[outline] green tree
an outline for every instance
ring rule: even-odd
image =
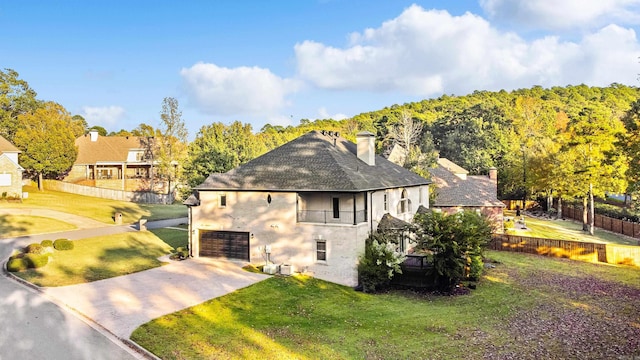
[[[485,217],[473,211],[466,211],[449,215],[441,212],[428,211],[430,212],[416,214],[414,221],[414,230],[418,244],[416,248],[433,254],[433,266],[428,275],[434,276],[436,287],[446,290],[450,290],[466,276],[465,268],[474,262],[478,262],[483,250],[491,239],[492,229],[490,221]]]
[[[20,164],[33,174],[37,176],[39,189],[43,190],[43,177],[55,177],[70,169],[77,157],[77,151],[74,134],[69,126],[71,116],[62,106],[53,102],[46,102],[32,113],[23,113],[18,116],[19,126],[15,134],[14,143],[22,152],[20,156]]]
[[[73,132],[75,137],[77,138],[85,134],[87,129],[88,125],[85,119],[80,115],[75,115],[71,117],[70,122],[69,124]]]
[[[40,104],[36,97],[36,92],[30,88],[27,82],[19,78],[19,74],[15,71],[11,69],[5,69],[5,71],[0,70],[0,135],[4,137],[9,141],[14,142],[14,137],[19,125],[18,117],[19,115],[33,112]]]
[[[569,124],[569,130],[571,138],[566,149],[573,153],[574,165],[575,172],[572,178],[578,189],[577,193],[583,200],[583,229],[593,235],[594,217],[593,196],[604,197],[606,192],[625,192],[627,185],[625,175],[628,166],[627,160],[623,152],[616,148],[616,141],[624,129],[621,120],[611,114],[609,109],[595,106],[583,109]],[[587,208],[591,209],[590,223],[588,224]]]
[[[184,169],[188,186],[193,187],[199,185],[212,173],[222,173],[230,170],[262,154],[267,151],[263,137],[253,135],[251,125],[236,121],[228,126],[221,123],[215,123],[202,127],[196,136],[195,140],[188,146],[188,155],[184,165]]]
[[[622,119],[626,132],[619,135],[619,144],[629,159],[629,165],[626,176],[629,185],[627,190],[636,200],[633,205],[636,210],[640,210],[640,202],[639,198],[640,194],[640,100],[636,100],[632,105],[630,110],[628,110]]]
[[[161,135],[157,144],[158,173],[167,180],[169,184],[168,188],[170,193],[172,192],[172,181],[181,176],[182,168],[181,164],[186,156],[186,151],[188,132],[180,110],[177,99],[171,97],[167,97],[163,99],[161,114],[160,133]]]

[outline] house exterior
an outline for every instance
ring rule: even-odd
[[[210,175],[185,203],[189,208],[189,237],[191,257],[204,256],[229,258],[261,264],[269,260],[328,281],[353,286],[358,284],[357,269],[358,257],[363,254],[366,239],[371,231],[375,231],[385,214],[409,222],[420,205],[428,207],[429,181],[375,154],[375,140],[373,134],[366,132],[358,133],[356,145],[332,132],[312,131],[257,158],[226,173]]]
[[[497,199],[497,168],[490,168],[488,176],[474,176],[468,175],[468,171],[449,160],[445,158],[439,158],[437,167],[429,169],[434,185],[435,199],[431,205],[434,210],[438,209],[449,214],[465,210],[476,211],[483,214],[493,221],[495,233],[503,233],[503,211],[505,207],[504,203]]]
[[[18,164],[18,155],[21,151],[2,136],[0,136],[0,194],[1,198],[5,198],[22,199],[22,176],[24,169]]]
[[[153,175],[153,162],[151,149],[153,138],[130,136],[100,136],[97,131],[92,131],[76,139],[75,144],[78,149],[78,156],[70,171],[63,181],[84,185],[102,188],[130,191],[150,191],[153,185],[153,191],[166,192],[165,183],[161,181],[152,181]]]

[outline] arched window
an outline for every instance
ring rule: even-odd
[[[402,189],[398,212],[399,214],[403,214],[409,212],[411,212],[411,202],[408,196],[406,189]]]

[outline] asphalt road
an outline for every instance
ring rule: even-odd
[[[128,359],[145,358],[141,354],[134,351],[117,338],[87,320],[82,319],[64,308],[60,307],[38,292],[11,279],[3,273],[0,277],[0,360],[9,359]],[[122,226],[110,226],[51,234],[28,236],[9,239],[0,239],[0,263],[4,264],[13,249],[46,239],[66,238],[79,239],[92,236],[105,235],[138,230],[133,226],[126,225]],[[149,223],[147,227],[152,228],[176,225],[185,222],[183,219]]]

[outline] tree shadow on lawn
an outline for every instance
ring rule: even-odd
[[[10,237],[14,237],[14,234],[22,233],[26,231],[28,226],[33,224],[27,221],[21,220],[23,221],[13,221],[9,219],[9,216],[5,215],[0,215],[0,239]]]

